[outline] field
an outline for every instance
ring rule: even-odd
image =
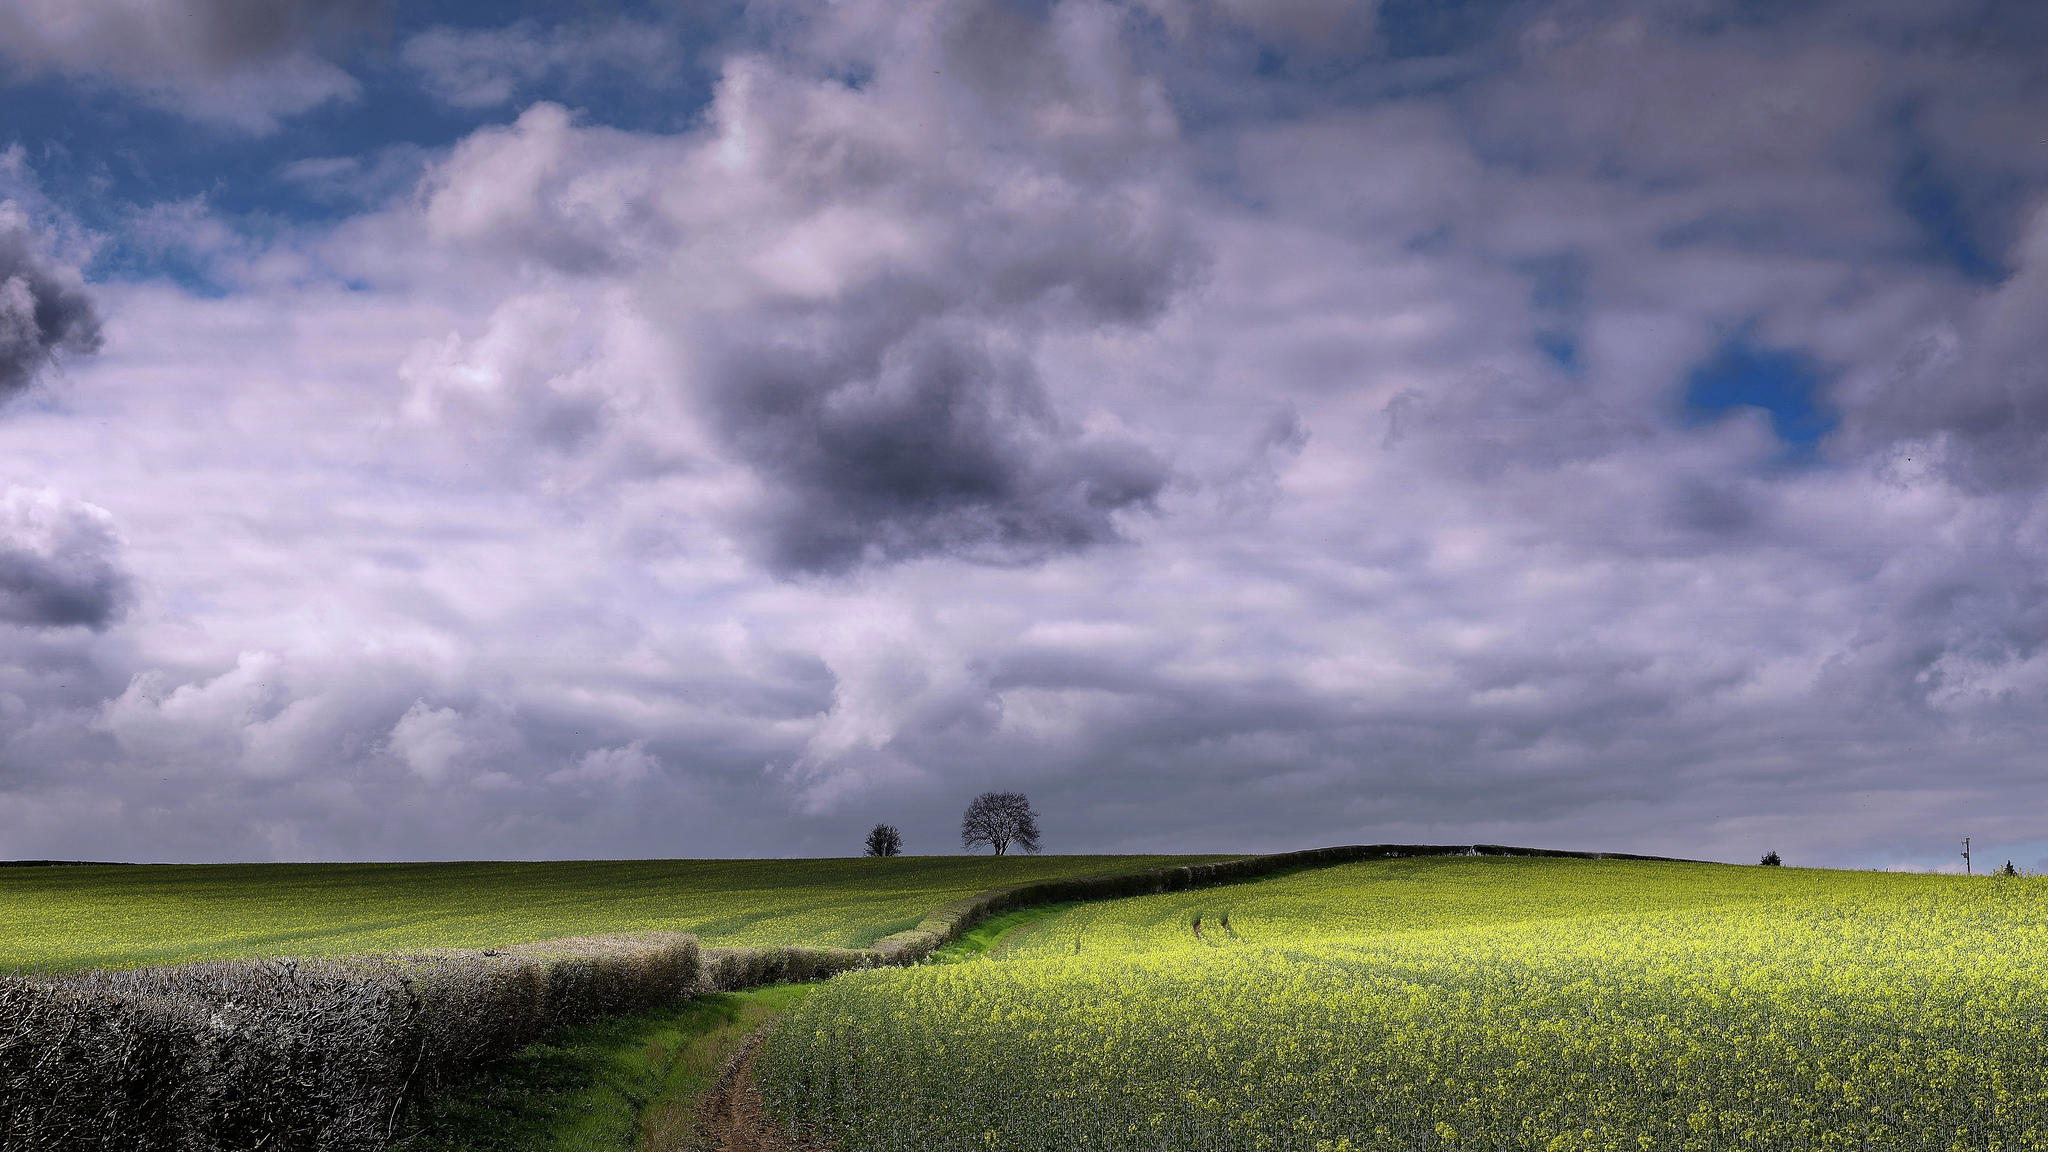
[[[1330,1152],[1527,1149],[1680,1152],[1851,1149],[1966,1152],[2048,1149],[2048,880],[1961,878],[1638,862],[1444,857],[1354,864],[1203,891],[1083,905],[1020,927],[999,959],[842,975],[821,987],[771,1035],[759,1068],[771,1107],[852,1152],[904,1149],[1264,1149]]]
[[[436,948],[486,948],[571,935],[656,930],[695,932],[707,946],[792,944],[822,947],[858,947],[913,925],[936,906],[979,891],[1017,882],[1206,860],[1218,857],[1009,856],[870,859],[309,865],[76,866],[0,868],[0,972],[46,972],[268,955],[313,956]]]

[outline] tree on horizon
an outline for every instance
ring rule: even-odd
[[[902,843],[900,831],[892,825],[883,823],[875,825],[866,838],[865,855],[869,857],[892,857],[900,854]]]
[[[1040,848],[1036,815],[1024,794],[1011,792],[984,792],[972,801],[962,817],[962,845],[969,850],[981,844],[990,845],[997,856],[1005,855],[1012,842],[1034,855]]]

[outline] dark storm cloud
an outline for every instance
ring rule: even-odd
[[[937,554],[998,563],[1023,563],[1116,539],[1113,513],[1150,504],[1166,480],[1166,467],[1152,452],[1124,438],[1079,436],[1061,427],[1027,359],[989,347],[975,331],[928,326],[903,334],[868,371],[793,357],[735,366],[720,394],[719,420],[744,457],[775,487],[762,515],[768,563],[780,573],[816,573]]]
[[[702,131],[677,138],[633,135],[585,126],[560,106],[536,104],[509,127],[477,133],[425,182],[427,227],[493,262],[585,280],[642,272],[650,314],[675,317],[690,363],[686,385],[710,435],[757,481],[759,499],[736,516],[736,531],[777,576],[824,573],[940,555],[1005,566],[1086,550],[1118,538],[1117,515],[1151,507],[1168,479],[1165,461],[1135,435],[1086,422],[1088,395],[1054,397],[1035,359],[1046,338],[1149,325],[1200,278],[1205,256],[1160,162],[1178,129],[1156,84],[1134,72],[1114,12],[1083,7],[1052,15],[994,3],[947,6],[914,52],[893,41],[851,48],[822,63],[794,54],[730,59]],[[844,80],[849,52],[866,73],[858,85]],[[702,268],[686,281],[646,269]]]
[[[1205,252],[1157,179],[1159,158],[1177,130],[1156,86],[1134,70],[1114,15],[1082,8],[1049,14],[996,4],[964,4],[943,11],[921,58],[873,57],[872,99],[856,101],[857,118],[802,102],[797,78],[755,75],[726,127],[746,133],[780,199],[794,204],[868,203],[909,226],[918,255],[861,275],[822,307],[766,302],[762,335],[731,348],[712,375],[713,421],[770,488],[756,524],[769,566],[781,573],[825,572],[934,554],[1005,565],[1085,550],[1117,538],[1116,513],[1151,506],[1168,478],[1164,461],[1127,434],[1075,430],[1041,386],[1033,352],[1042,333],[1145,326],[1200,277]],[[931,126],[917,135],[881,134],[882,123],[918,120]],[[814,334],[794,343],[782,335],[789,328]]]
[[[47,493],[12,489],[0,501],[0,622],[36,628],[82,627],[93,630],[105,629],[125,612],[133,596],[132,581],[120,558],[120,545],[109,517],[101,510]]]
[[[0,202],[0,404],[29,387],[40,372],[61,354],[85,355],[100,347],[100,320],[92,298],[75,270],[53,261],[21,212],[11,202]]]

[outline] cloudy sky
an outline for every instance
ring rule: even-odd
[[[1054,852],[1263,850],[1386,840],[1507,843],[1862,867],[1949,867],[1965,834],[1985,861],[2048,867],[2048,7],[2023,1],[707,0],[660,5],[327,0],[9,0],[0,31],[0,857],[203,860],[851,855],[876,820],[901,825],[909,852],[958,852],[958,811],[984,788],[1027,792]]]

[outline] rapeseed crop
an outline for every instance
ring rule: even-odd
[[[760,1070],[772,1106],[848,1150],[1266,1149],[1335,1152],[1522,1149],[1561,1152],[1878,1149],[1900,1152],[2017,1152],[2048,1147],[2048,882],[1604,861],[1451,858],[1362,863],[1218,889],[1087,905],[1030,925],[1000,960],[839,976],[820,989],[768,1041]]]

